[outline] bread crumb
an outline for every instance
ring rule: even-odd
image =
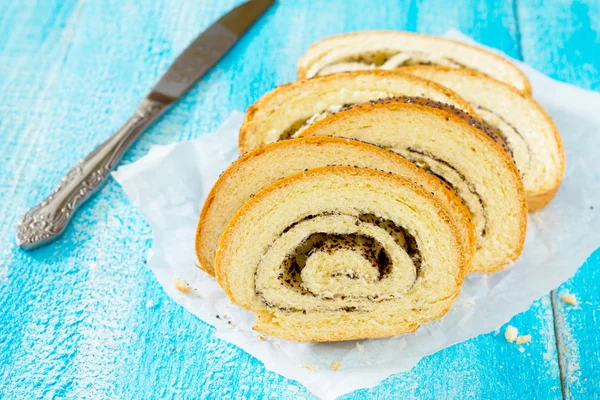
[[[145,305],[146,308],[152,308],[156,306],[158,304],[153,300],[151,299],[147,301]]]
[[[259,340],[263,341],[266,339],[262,336],[259,336]]]
[[[364,345],[360,344],[362,343],[357,342],[356,345],[356,349],[357,347],[358,351],[363,352],[364,350]]]
[[[525,336],[520,336],[516,338],[516,344],[525,344],[530,342],[531,340],[531,335],[523,335]]]
[[[341,360],[337,360],[332,366],[331,368],[333,371],[337,371],[341,365]]]
[[[463,306],[465,308],[471,307],[471,306],[475,305],[475,300],[471,299],[473,300],[470,300],[464,303]]]
[[[516,339],[517,341],[518,334],[518,329],[510,325],[506,328],[504,336],[506,340],[511,343],[515,342]]]
[[[317,372],[317,368],[316,368],[312,366],[307,363],[304,363],[304,368],[305,368],[311,371],[312,372]]]
[[[179,291],[186,294],[190,293],[192,290],[191,286],[186,282],[178,278],[174,278],[172,282],[175,288]]]
[[[525,348],[521,346],[521,347],[518,348],[518,351],[522,353],[524,353],[525,349]]]
[[[577,306],[578,304],[575,295],[568,293],[561,295],[560,297],[563,302],[570,305]]]

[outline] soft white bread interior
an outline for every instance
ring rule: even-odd
[[[543,208],[553,199],[565,172],[565,157],[561,139],[557,128],[549,116],[535,100],[512,87],[482,74],[470,70],[428,66],[402,67],[402,71],[437,82],[451,89],[468,101],[482,120],[496,129],[498,134],[503,137],[512,154],[523,180],[530,212]]]
[[[477,249],[472,266],[472,271],[483,272],[498,271],[517,259],[523,249],[527,223],[527,207],[523,185],[518,171],[499,138],[484,125],[470,116],[452,107],[426,99],[405,98],[389,99],[350,107],[315,123],[302,132],[300,136],[334,136],[352,138],[377,144],[398,153],[446,181],[465,202],[472,214],[478,237]]]
[[[516,66],[499,56],[485,50],[459,42],[421,34],[395,31],[368,31],[357,32],[326,38],[312,45],[299,62],[298,71],[298,78],[310,78],[315,76],[344,71],[371,69],[392,69],[410,65],[437,65],[475,70],[506,83],[527,94],[531,94],[531,87],[526,77]]]
[[[215,266],[216,279],[233,302],[257,314],[256,330],[268,335],[296,341],[331,341],[383,337],[414,331],[422,323],[439,318],[446,313],[459,292],[466,269],[465,259],[454,220],[444,205],[429,192],[416,184],[399,176],[376,170],[341,166],[327,166],[298,173],[269,185],[247,201],[231,220],[220,240]]]
[[[220,177],[211,190],[203,207],[198,225],[195,244],[197,257],[202,268],[210,274],[214,274],[214,259],[220,238],[227,224],[244,203],[259,191],[270,184],[286,176],[309,169],[329,165],[346,165],[376,169],[402,176],[423,187],[447,207],[451,217],[455,219],[461,245],[470,261],[474,253],[476,240],[474,226],[471,220],[471,214],[454,191],[438,178],[425,172],[396,153],[384,150],[376,146],[350,139],[317,136],[293,139],[273,143],[247,153],[232,164]]]
[[[246,117],[239,134],[239,149],[242,154],[266,144],[296,136],[309,125],[337,111],[346,106],[371,100],[396,96],[419,96],[450,104],[469,113],[474,113],[469,104],[446,87],[424,79],[394,71],[359,71],[355,72],[335,74],[312,79],[293,82],[279,87],[265,95],[247,110]]]

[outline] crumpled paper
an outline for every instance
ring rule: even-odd
[[[218,131],[191,141],[153,147],[147,155],[138,161],[120,168],[113,174],[131,200],[147,218],[152,228],[153,244],[148,256],[148,265],[170,297],[195,315],[216,328],[214,335],[243,349],[264,363],[266,368],[303,384],[312,392],[325,399],[331,399],[357,389],[376,385],[391,374],[409,370],[423,357],[469,338],[495,330],[516,314],[528,309],[533,301],[544,295],[572,276],[599,244],[600,216],[600,163],[596,155],[600,146],[600,94],[556,81],[513,59],[531,80],[535,97],[550,114],[560,130],[566,151],[567,169],[563,183],[555,199],[547,208],[530,216],[525,249],[520,259],[506,270],[492,275],[471,275],[466,278],[460,296],[450,311],[443,319],[424,325],[415,333],[384,339],[346,342],[317,344],[296,343],[270,338],[263,340],[252,329],[255,316],[230,303],[214,279],[195,266],[194,238],[197,221],[204,200],[218,176],[237,156],[237,134],[244,115],[235,111]],[[189,283],[194,290],[187,295],[179,291],[173,285],[173,278],[179,278]],[[455,30],[445,36],[464,41],[473,41]],[[330,368],[336,360],[341,360],[341,367],[336,372]],[[312,366],[316,371],[308,370],[304,364]]]

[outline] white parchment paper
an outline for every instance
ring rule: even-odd
[[[555,199],[547,208],[530,216],[526,246],[521,258],[505,271],[491,275],[472,275],[467,277],[459,297],[449,313],[442,320],[424,325],[416,333],[385,339],[369,340],[328,344],[302,344],[273,339],[260,340],[259,335],[252,330],[254,316],[229,302],[214,279],[195,267],[194,238],[197,221],[204,199],[218,176],[237,156],[237,134],[243,118],[241,113],[235,111],[217,132],[192,141],[153,147],[147,155],[136,162],[119,168],[114,175],[132,201],[147,218],[152,228],[153,244],[148,256],[148,264],[169,296],[189,311],[216,328],[215,335],[240,347],[264,363],[267,369],[298,381],[321,398],[330,399],[360,388],[374,386],[391,374],[409,370],[423,357],[461,341],[496,329],[516,314],[528,309],[532,302],[555,288],[572,275],[600,243],[600,163],[597,158],[600,147],[600,94],[555,81],[520,62],[511,60],[519,65],[531,81],[535,97],[550,114],[560,130],[566,151],[567,169],[563,183]],[[173,278],[182,278],[195,289],[189,294],[180,293],[172,284]],[[472,40],[453,30],[446,36],[465,41]],[[336,360],[341,360],[341,367],[335,372],[330,368]],[[305,363],[318,370],[314,371],[304,368]]]

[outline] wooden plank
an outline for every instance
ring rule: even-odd
[[[600,90],[600,42],[597,40],[600,34],[600,3],[594,0],[578,1],[544,2],[540,0],[523,0],[519,2],[518,12],[522,35],[523,54],[526,61],[537,69],[558,79],[589,89]],[[568,399],[591,398],[600,398],[600,338],[598,334],[600,323],[600,307],[598,303],[598,290],[600,258],[600,252],[596,251],[587,261],[573,278],[558,288],[551,296],[554,310],[564,397]],[[574,307],[561,301],[560,296],[566,293],[576,294],[579,305]],[[600,212],[600,204],[593,204],[589,212]]]
[[[171,0],[123,2],[41,1],[10,6],[0,30],[11,33],[0,39],[2,67],[9,74],[0,74],[0,132],[11,132],[0,140],[0,153],[7,168],[1,170],[0,243],[5,251],[0,254],[0,382],[0,397],[181,398],[310,398],[314,397],[296,383],[266,371],[258,361],[237,348],[214,338],[210,327],[170,301],[142,263],[150,243],[150,229],[113,182],[108,184],[76,217],[66,236],[52,246],[30,254],[22,252],[13,245],[13,231],[17,218],[51,189],[60,176],[77,160],[105,138],[127,118],[142,95],[160,73],[198,32],[239,1],[204,2]],[[318,0],[307,2],[280,1],[199,85],[135,145],[124,161],[128,162],[146,153],[150,146],[191,138],[214,130],[233,109],[243,110],[276,84],[294,79],[296,60],[313,41],[332,34],[363,29],[404,29],[439,34],[454,27],[512,55],[519,56],[518,30],[512,6],[500,1],[381,1],[361,0],[350,3]],[[484,335],[425,358],[412,372],[391,377],[377,387],[352,393],[345,398],[430,398],[449,397],[560,398],[559,372],[549,296],[545,298],[510,322],[535,338],[521,354],[517,346],[506,343],[501,334]],[[29,41],[24,51],[20,46],[25,37]]]

